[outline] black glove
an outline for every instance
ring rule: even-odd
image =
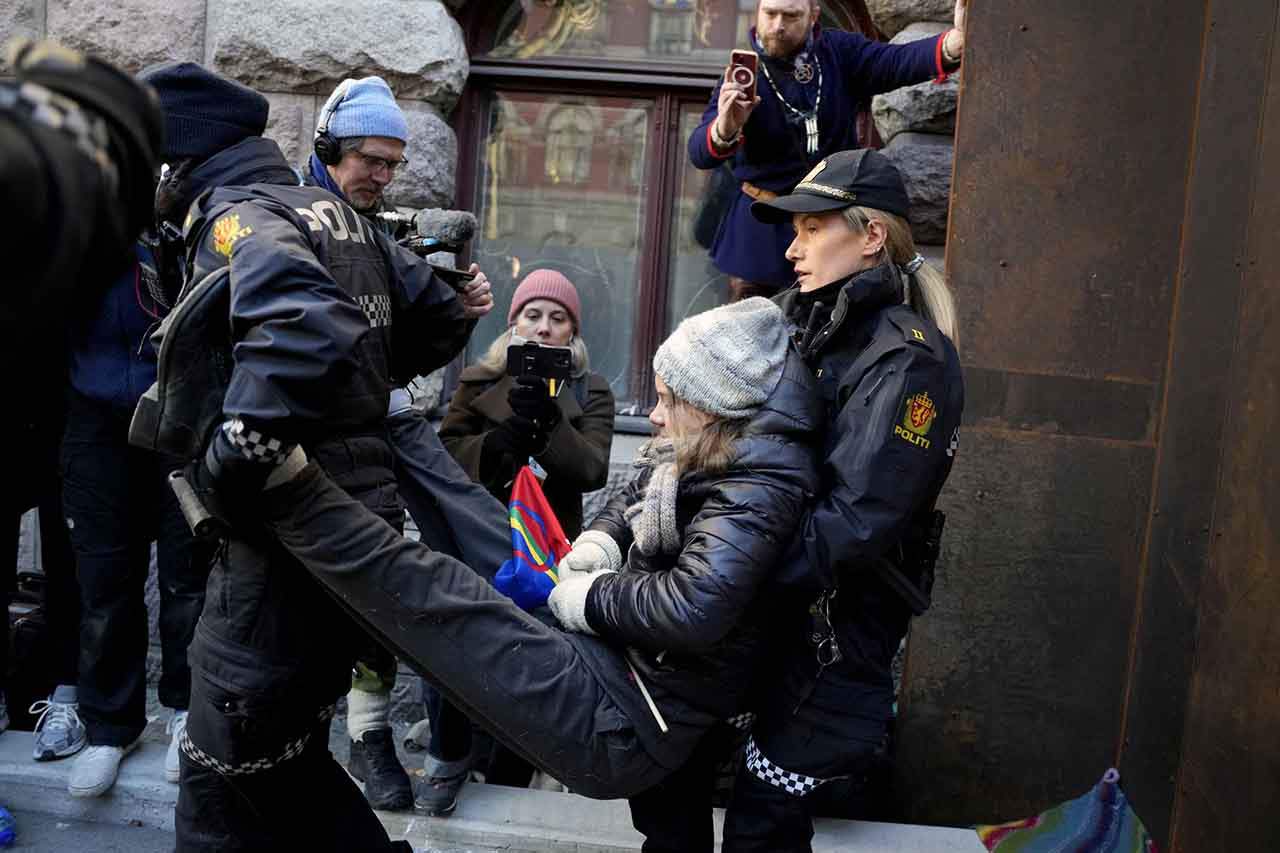
[[[219,428],[215,432],[202,459],[191,463],[186,474],[187,480],[208,512],[227,527],[243,530],[252,524],[251,514],[244,512],[264,490],[266,481],[275,467],[272,463],[246,457],[230,440],[223,429]]]
[[[555,399],[550,396],[546,381],[536,376],[521,376],[515,381],[508,395],[509,405],[517,416],[533,423],[544,435],[551,433],[561,420],[561,411]]]
[[[504,452],[514,457],[517,461],[522,462],[529,456],[542,450],[546,443],[546,436],[533,421],[516,414],[497,426],[486,435],[484,449],[486,453],[491,451]]]

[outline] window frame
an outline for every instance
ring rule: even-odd
[[[683,157],[686,140],[679,138],[681,108],[691,102],[705,107],[719,76],[718,70],[699,63],[657,60],[644,62],[573,56],[549,56],[520,59],[483,57],[497,37],[497,28],[509,4],[470,2],[457,13],[471,57],[470,75],[451,121],[460,145],[456,176],[456,204],[461,209],[474,210],[479,200],[476,187],[490,96],[496,91],[554,95],[568,93],[590,97],[625,97],[653,100],[652,145],[646,155],[644,172],[649,178],[640,186],[646,200],[643,227],[648,238],[638,269],[630,371],[627,393],[634,405],[619,414],[644,414],[656,403],[650,380],[649,361],[665,334],[670,271],[668,261],[672,235],[667,207],[678,190],[679,167],[675,157]],[[863,0],[834,0],[823,7],[846,28],[883,41],[883,35],[876,30]],[[469,261],[469,248],[463,253]]]

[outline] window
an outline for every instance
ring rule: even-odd
[[[668,3],[654,2],[654,11],[650,21],[650,37],[649,54],[657,56],[681,56],[689,54],[692,50],[694,42],[694,12],[689,2],[677,3]]]
[[[467,354],[473,360],[503,329],[512,292],[523,276],[540,267],[556,268],[575,282],[582,300],[582,329],[595,371],[609,379],[622,412],[641,414],[653,404],[651,360],[658,345],[684,317],[722,303],[727,293],[727,278],[716,270],[694,232],[715,172],[695,170],[687,160],[686,143],[707,105],[707,98],[733,47],[743,46],[754,18],[755,0],[505,0],[469,4],[459,13],[469,38],[473,69],[458,114],[460,140],[459,205],[475,211],[481,226],[469,249],[492,280],[498,308],[480,324]],[[871,31],[863,0],[824,3],[823,25]]]
[[[546,140],[545,173],[552,183],[586,183],[590,177],[599,113],[581,105],[567,105],[553,109],[546,123],[544,136]]]

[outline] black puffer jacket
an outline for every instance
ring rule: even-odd
[[[720,720],[738,713],[769,635],[770,603],[758,594],[770,581],[817,482],[816,442],[821,425],[821,410],[812,378],[797,353],[790,351],[781,381],[762,409],[751,419],[728,471],[720,474],[691,473],[680,477],[676,509],[684,543],[679,554],[647,557],[631,546],[634,538],[622,512],[643,493],[644,477],[637,478],[589,527],[610,534],[627,556],[623,572],[602,577],[592,585],[586,604],[586,621],[603,638],[627,645],[632,665],[651,690],[660,711],[667,717]]]

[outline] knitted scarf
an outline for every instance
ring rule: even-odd
[[[625,510],[624,516],[634,533],[636,547],[646,556],[677,553],[681,546],[681,532],[677,526],[676,514],[678,475],[676,470],[674,445],[667,439],[654,439],[641,448],[636,457],[636,465],[652,467],[652,473],[641,500]]]

